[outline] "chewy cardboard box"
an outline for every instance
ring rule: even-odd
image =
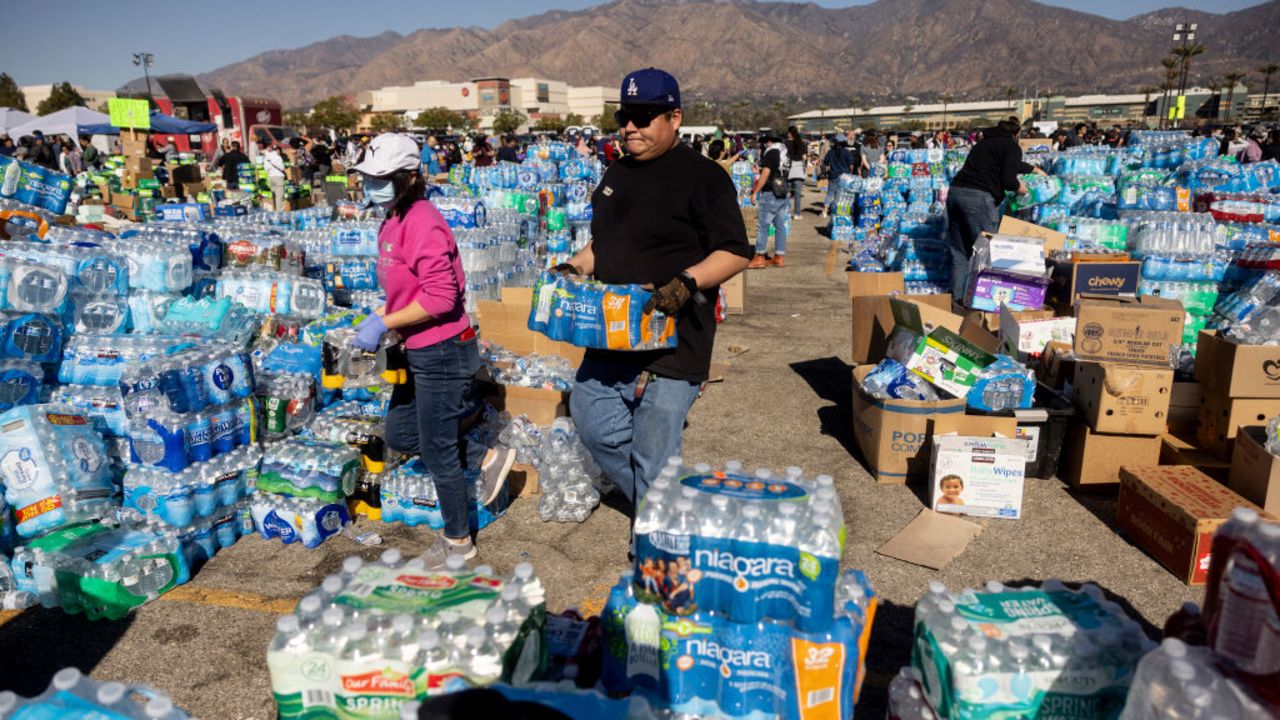
[[[1173,373],[1172,369],[1110,363],[1077,362],[1073,383],[1075,404],[1090,427],[1100,433],[1158,435],[1166,432]]]
[[[1237,435],[1227,485],[1241,496],[1274,515],[1280,514],[1280,460],[1266,449],[1266,428],[1258,426],[1241,427]]]
[[[1194,467],[1222,484],[1226,484],[1231,463],[1207,451],[1193,440],[1176,434],[1163,434],[1161,439],[1160,465],[1184,465]]]
[[[923,295],[905,295],[904,277],[902,272],[879,273],[847,272],[846,276],[852,307],[852,363],[877,362],[884,358],[887,339],[896,323],[889,303],[891,294],[938,311],[938,317],[947,317],[946,322],[953,325],[952,329],[959,331],[960,319],[950,315],[951,294]]]
[[[1190,466],[1142,466],[1127,464],[1120,470],[1121,482],[1117,506],[1117,527],[1155,559],[1189,585],[1204,585],[1209,567],[1213,532],[1229,517],[1234,508],[1242,506],[1261,511],[1262,509]]]
[[[1065,441],[1066,446],[1059,470],[1059,478],[1076,489],[1093,488],[1105,490],[1114,488],[1119,479],[1120,466],[1127,464],[1158,464],[1162,445],[1159,437],[1116,435],[1095,433],[1085,423],[1078,423],[1071,428]]]
[[[1082,295],[1076,307],[1077,324],[1073,346],[1077,359],[1170,367],[1174,347],[1181,344],[1185,313],[1180,302],[1151,296],[1137,298],[1101,297],[1094,295]]]
[[[553,341],[538,333],[528,330],[527,322],[532,300],[532,288],[504,288],[501,302],[481,301],[477,305],[480,330],[482,337],[523,355],[534,353],[559,355],[567,358],[575,365],[580,364],[585,351],[568,343]],[[498,410],[504,410],[512,415],[526,415],[537,425],[548,425],[557,417],[568,415],[568,394],[554,390],[495,384],[487,388],[488,397]]]
[[[1280,413],[1280,398],[1233,398],[1214,391],[1205,390],[1200,411],[1197,439],[1204,448],[1224,459],[1230,459],[1232,455],[1232,444],[1240,426],[1264,425]]]
[[[1053,273],[1048,295],[1052,301],[1067,304],[1074,304],[1079,295],[1083,294],[1136,296],[1140,275],[1141,261],[1112,261],[1098,262],[1075,259],[1066,261],[1053,261],[1051,265]]]
[[[1195,377],[1205,388],[1230,397],[1271,398],[1280,398],[1280,346],[1244,345],[1224,338],[1215,331],[1202,330],[1199,334],[1196,350]]]
[[[912,477],[926,477],[929,470],[931,440],[934,435],[958,431],[965,419],[965,401],[961,399],[930,401],[880,400],[861,391],[861,381],[874,369],[870,364],[853,369],[853,395],[854,435],[870,474],[880,483],[902,484]]]
[[[939,512],[1008,519],[1020,519],[1023,490],[1027,441],[1022,439],[966,436],[942,436],[934,438],[930,493],[932,508]]]

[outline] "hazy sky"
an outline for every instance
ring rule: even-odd
[[[199,73],[241,60],[263,51],[297,47],[340,34],[371,36],[389,30],[405,33],[425,27],[476,26],[491,27],[503,21],[555,9],[576,10],[598,4],[602,0],[491,0],[481,3],[404,0],[356,3],[345,0],[313,0],[303,3],[274,0],[218,0],[212,3],[161,3],[132,0],[10,0],[4,13],[6,25],[20,31],[7,33],[0,45],[0,71],[7,72],[21,85],[68,81],[86,88],[111,90],[142,73],[131,64],[134,51],[151,51],[156,58],[152,73]],[[1257,4],[1260,0],[1044,0],[1050,4],[1122,19],[1163,7],[1182,6],[1213,12],[1226,12]],[[818,4],[831,7],[865,4],[870,0],[817,0]],[[236,18],[232,23],[213,18]]]

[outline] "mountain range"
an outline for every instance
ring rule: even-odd
[[[456,81],[485,76],[546,77],[580,85],[614,85],[628,70],[654,65],[670,71],[680,80],[685,100],[783,99],[799,104],[849,104],[871,100],[948,94],[957,99],[997,98],[1007,86],[1029,95],[1133,91],[1163,81],[1160,59],[1168,54],[1175,22],[1196,22],[1205,53],[1191,61],[1191,81],[1204,81],[1279,60],[1275,40],[1280,34],[1280,0],[1224,14],[1171,8],[1119,20],[1023,0],[884,0],[840,9],[801,3],[742,0],[616,0],[580,11],[555,11],[506,22],[492,29],[465,27],[384,33],[374,37],[340,36],[294,49],[268,51],[198,76],[201,81],[234,94],[274,96],[289,108],[304,107],[326,97],[429,79]]]

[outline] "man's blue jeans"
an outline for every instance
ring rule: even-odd
[[[633,508],[664,466],[668,457],[681,454],[685,419],[700,389],[700,383],[651,375],[640,397],[636,397],[637,381],[649,374],[638,368],[586,358],[580,366],[570,400],[571,414],[580,437],[606,476],[623,491]]]
[[[1000,211],[993,197],[985,191],[963,187],[953,187],[948,190],[946,202],[949,246],[952,259],[952,300],[963,305],[965,297],[969,261],[975,242],[983,232],[996,233],[1000,218]]]
[[[774,228],[775,255],[786,255],[787,236],[790,226],[790,206],[788,198],[778,198],[766,188],[757,195],[759,205],[758,210],[756,254],[762,256],[766,253],[768,242],[768,230],[771,224]]]
[[[386,416],[385,441],[390,448],[406,454],[418,454],[425,468],[432,476],[445,524],[444,535],[454,540],[470,537],[470,502],[468,498],[466,470],[479,470],[488,448],[478,443],[467,443],[463,438],[462,422],[475,408],[475,388],[474,377],[480,366],[477,342],[473,335],[468,341],[455,337],[424,348],[408,350],[409,382],[394,387]]]

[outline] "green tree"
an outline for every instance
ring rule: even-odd
[[[1230,119],[1232,114],[1235,89],[1238,84],[1247,77],[1248,73],[1244,72],[1236,71],[1224,75],[1224,83],[1227,89],[1227,110],[1226,119]]]
[[[1009,112],[1012,112],[1014,105],[1014,99],[1018,94],[1018,90],[1012,86],[1004,88],[1004,94],[1008,103]]]
[[[380,113],[375,115],[371,118],[370,125],[371,130],[375,132],[393,132],[402,128],[404,123],[403,116],[396,113]]]
[[[588,123],[582,115],[575,113],[568,113],[564,118],[565,127],[574,126],[580,127]]]
[[[433,107],[421,111],[414,120],[415,127],[436,130],[447,130],[455,128],[469,128],[471,124],[470,119],[463,115],[443,107]]]
[[[1168,116],[1168,110],[1171,104],[1170,100],[1172,92],[1176,86],[1179,62],[1179,58],[1175,56],[1170,56],[1162,59],[1160,62],[1165,74],[1164,80],[1162,86],[1164,90],[1164,105],[1160,124],[1162,128],[1167,124]]]
[[[1280,70],[1280,64],[1270,63],[1259,67],[1255,70],[1264,77],[1264,84],[1262,106],[1262,118],[1268,117],[1269,97],[1269,88],[1271,79],[1274,74]],[[1,84],[4,77],[0,77]],[[3,104],[1,100],[0,104]]]
[[[54,85],[50,95],[39,103],[36,109],[37,114],[46,115],[72,106],[85,106],[85,99],[66,81]]]
[[[342,96],[332,96],[319,102],[311,109],[311,122],[318,127],[329,128],[339,131],[353,129],[357,124],[360,118],[360,112],[352,103]]]
[[[567,120],[555,115],[548,115],[540,117],[533,127],[534,130],[542,131],[559,132],[563,131],[569,124]]]
[[[6,73],[0,73],[0,107],[6,107],[26,112],[28,108],[24,94],[12,77]]]
[[[501,135],[505,135],[515,132],[527,119],[525,115],[517,110],[503,109],[498,112],[493,118],[492,128],[495,133]]]
[[[592,120],[593,124],[600,129],[601,132],[607,134],[615,133],[619,130],[613,111],[607,105],[600,114],[595,116]]]
[[[287,111],[282,114],[282,122],[285,126],[303,130],[307,127],[309,119],[307,112],[296,111]]]

